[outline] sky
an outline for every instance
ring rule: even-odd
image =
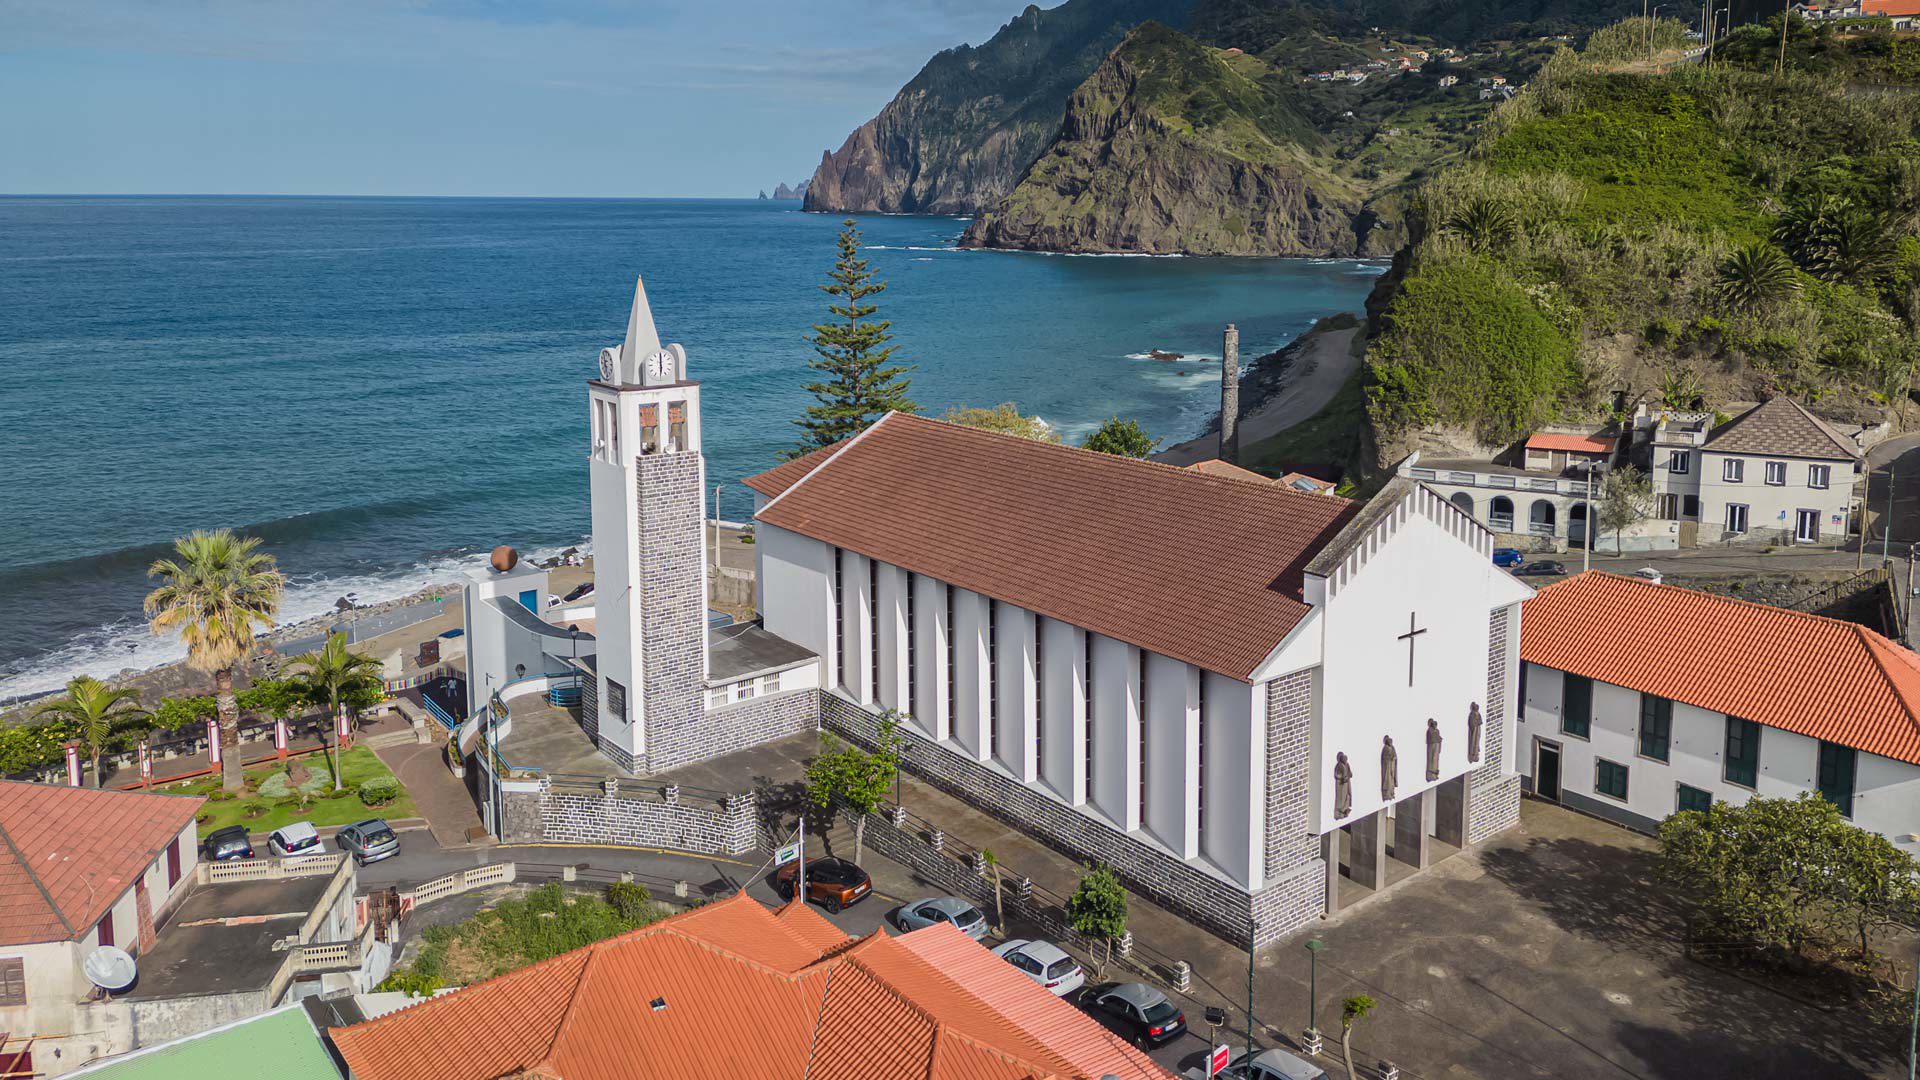
[[[964,43],[980,44],[1027,5],[1019,0],[0,0],[0,194],[291,194],[507,196],[744,196],[805,180],[827,151],[879,110],[934,52]]]

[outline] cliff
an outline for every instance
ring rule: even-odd
[[[1396,212],[1383,215],[1372,206],[1370,185],[1335,173],[1326,161],[1328,142],[1294,104],[1294,80],[1256,57],[1214,50],[1155,22],[1135,29],[1070,97],[1058,135],[1003,201],[975,219],[961,240],[964,245],[1076,252],[1114,251],[1219,255],[1386,255],[1403,240]]]
[[[805,209],[824,211],[972,214],[1003,198],[1058,130],[1068,97],[1132,27],[1150,18],[1181,19],[1192,0],[1072,0],[1046,11],[1030,6],[980,47],[964,46],[935,55],[875,118],[854,131],[838,151],[825,153],[806,190]]]

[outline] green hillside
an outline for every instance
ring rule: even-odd
[[[1677,63],[1680,25],[1663,23],[1655,34],[1665,59],[1647,62],[1643,22],[1596,33],[1583,54],[1560,52],[1520,96],[1496,110],[1468,157],[1422,186],[1411,221],[1414,239],[1376,295],[1377,331],[1370,346],[1368,400],[1382,463],[1399,455],[1423,427],[1455,429],[1490,443],[1504,442],[1552,419],[1603,419],[1617,390],[1644,399],[1683,371],[1709,399],[1735,400],[1781,391],[1865,418],[1905,400],[1912,386],[1920,321],[1920,147],[1912,98],[1863,90],[1829,78]]]

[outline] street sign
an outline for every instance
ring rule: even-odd
[[[797,860],[800,856],[801,847],[800,843],[794,842],[779,848],[775,857],[775,865],[779,866]]]
[[[1208,1076],[1213,1077],[1226,1068],[1230,1057],[1230,1049],[1228,1045],[1222,1044],[1213,1048],[1209,1055],[1208,1064]]]

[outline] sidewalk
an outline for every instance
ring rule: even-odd
[[[406,788],[421,816],[425,818],[436,842],[444,848],[464,847],[480,842],[491,843],[491,838],[484,835],[478,810],[464,780],[454,777],[445,760],[443,743],[403,744],[378,748],[375,752]]]

